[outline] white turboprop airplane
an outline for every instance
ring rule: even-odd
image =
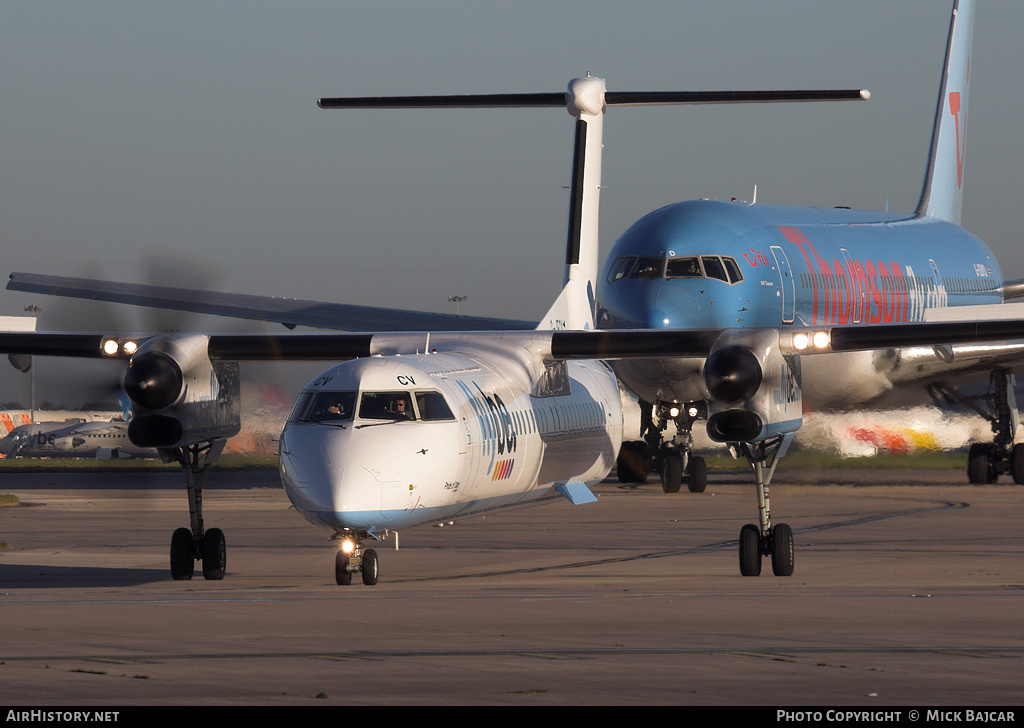
[[[140,448],[133,444],[128,435],[128,423],[123,420],[108,420],[106,421],[43,422],[20,425],[0,439],[0,457],[45,458],[86,458],[107,459],[130,458],[155,458],[159,455],[154,448]]]
[[[606,279],[697,281],[701,305],[673,309],[660,327],[586,331],[594,311],[602,122],[607,106],[859,99],[867,92],[609,92],[597,77],[575,79],[566,94],[320,99],[322,108],[566,106],[576,122],[565,289],[540,328],[526,331],[520,322],[501,322],[328,304],[13,273],[11,289],[342,329],[398,330],[403,319],[432,333],[357,334],[153,335],[141,339],[97,334],[0,334],[0,352],[130,358],[124,384],[135,408],[130,430],[135,443],[154,446],[183,465],[188,483],[193,528],[176,531],[170,554],[175,578],[187,578],[198,558],[208,579],[224,576],[225,546],[220,529],[203,530],[200,493],[206,470],[238,426],[237,361],[268,359],[359,359],[327,370],[304,390],[281,437],[282,476],[290,498],[308,519],[334,530],[344,545],[335,563],[340,584],[360,570],[367,584],[377,581],[377,555],[361,543],[398,528],[546,496],[556,488],[576,503],[589,498],[586,483],[606,474],[623,433],[618,392],[604,364],[574,361],[653,359],[674,377],[673,362],[685,362],[681,384],[698,392],[700,402],[663,402],[671,418],[709,417],[709,431],[749,459],[757,481],[760,525],[745,525],[740,534],[740,573],[759,574],[762,555],[770,555],[775,574],[790,575],[794,564],[792,529],[770,521],[767,484],[802,420],[801,359],[813,355],[894,350],[896,346],[935,347],[928,373],[972,347],[993,342],[1018,357],[1024,316],[1006,305],[1002,317],[974,304],[1013,297],[1014,282],[1000,280],[980,242],[951,223],[930,221],[958,203],[962,164],[960,112],[966,108],[965,65],[974,3],[956,1],[946,59],[959,58],[948,89],[945,70],[940,100],[948,95],[955,124],[939,125],[945,107],[940,104],[923,206],[918,216],[714,203],[706,205],[719,219],[680,215],[677,231],[696,221],[708,254],[686,255],[673,276],[664,267],[677,257],[670,251],[614,261]],[[778,252],[814,250],[803,231],[814,227],[875,252],[902,245],[925,274],[854,258],[837,249],[835,266],[801,275],[801,295],[795,295],[795,269]],[[715,245],[725,231],[747,246],[742,230],[754,231],[777,262],[751,248],[756,270],[743,276]],[[665,482],[678,487],[688,450],[658,454]],[[984,281],[940,278],[937,270],[947,260],[972,267]],[[688,320],[681,311],[711,311],[716,297],[733,307],[721,321]],[[965,366],[967,371],[989,371],[997,354],[986,353]],[[942,321],[928,321],[922,312],[942,306],[959,307]],[[972,458],[972,470],[993,470],[991,450]],[[751,289],[752,315],[731,286]],[[961,10],[964,43],[952,43]],[[852,267],[842,275],[836,270],[846,258]],[[957,251],[942,250],[949,240],[957,240]],[[947,296],[947,284],[965,295]],[[848,296],[840,308],[839,284]],[[603,312],[613,318],[610,297]]]
[[[186,476],[192,527],[177,529],[171,540],[171,569],[174,579],[190,579],[197,559],[207,579],[222,579],[226,568],[226,543],[222,530],[203,526],[202,489],[210,465],[239,428],[239,361],[272,359],[345,360],[314,379],[301,394],[281,435],[281,476],[289,498],[308,520],[333,530],[341,546],[336,557],[336,581],[346,585],[357,571],[367,585],[377,583],[377,555],[362,545],[398,529],[561,494],[575,504],[596,500],[587,486],[604,478],[612,469],[622,440],[623,396],[605,356],[654,356],[667,351],[698,354],[711,342],[704,334],[667,342],[655,332],[594,332],[593,305],[598,262],[597,228],[604,82],[587,76],[570,82],[568,93],[509,97],[445,97],[431,105],[462,107],[505,105],[565,106],[577,120],[564,289],[540,324],[527,329],[524,322],[401,312],[371,308],[15,274],[9,288],[279,321],[286,325],[397,328],[396,320],[434,331],[379,334],[161,334],[141,336],[37,332],[0,334],[0,352],[129,359],[124,384],[132,406],[128,435],[138,447],[156,447],[166,461],[179,461]],[[620,103],[704,103],[862,99],[862,92],[759,92],[624,94]],[[423,99],[351,99],[340,105],[359,107],[422,105]]]

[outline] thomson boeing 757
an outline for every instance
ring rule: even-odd
[[[619,239],[598,277],[597,230],[603,114],[611,106],[862,99],[866,91],[614,92],[593,76],[574,80],[565,94],[320,99],[321,108],[454,107],[566,107],[576,120],[564,291],[540,326],[296,301],[13,273],[8,288],[339,329],[367,329],[378,333],[111,336],[100,334],[6,334],[0,336],[2,351],[128,359],[125,387],[133,402],[132,441],[157,447],[184,466],[189,488],[193,527],[176,532],[171,549],[172,573],[185,579],[198,558],[208,579],[224,576],[224,534],[203,528],[200,493],[208,464],[238,426],[237,361],[267,359],[351,359],[328,369],[305,388],[281,437],[281,472],[290,499],[307,518],[330,529],[339,539],[336,578],[346,584],[357,571],[366,583],[377,582],[377,555],[363,544],[402,528],[561,493],[575,503],[593,499],[586,485],[607,475],[617,451],[620,479],[642,479],[656,466],[667,490],[678,490],[684,476],[693,491],[704,488],[704,462],[689,452],[693,423],[705,420],[709,435],[749,460],[755,475],[759,520],[740,529],[740,572],[756,576],[766,555],[776,575],[790,575],[795,567],[792,528],[771,522],[768,484],[802,422],[805,389],[810,403],[824,387],[833,405],[857,404],[895,386],[912,385],[951,397],[965,376],[991,376],[994,443],[971,449],[970,479],[985,482],[1005,471],[1024,481],[1024,448],[1012,445],[1016,427],[1010,368],[1024,357],[1024,311],[1005,301],[1024,292],[1024,283],[1003,281],[991,250],[959,226],[973,11],[972,0],[955,2],[924,188],[917,211],[904,214],[703,201],[668,206],[641,219]],[[626,420],[614,380],[606,361],[642,404],[640,415]]]

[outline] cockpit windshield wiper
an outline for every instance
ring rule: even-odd
[[[395,424],[401,422],[409,422],[413,420],[399,419],[389,419],[381,421],[358,425],[356,425],[354,429],[359,429],[367,427],[384,425]]]

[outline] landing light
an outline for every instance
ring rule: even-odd
[[[355,549],[355,542],[347,539],[341,542],[341,551],[347,554],[352,553]]]
[[[812,346],[816,349],[827,349],[830,345],[830,334],[826,331],[818,331],[810,334],[803,332],[794,333],[792,340],[793,348],[798,351],[806,350]]]
[[[674,419],[675,418],[679,416],[680,410],[678,407],[671,407],[669,411],[670,417]]]
[[[699,412],[697,407],[691,406],[688,410],[688,415],[692,418],[696,418]]]
[[[138,349],[138,343],[133,340],[120,341],[113,338],[103,339],[101,346],[101,350],[104,355],[111,356],[115,356],[122,352],[129,357],[135,354]]]

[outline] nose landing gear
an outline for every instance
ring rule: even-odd
[[[366,535],[355,536],[350,534],[341,534],[341,547],[336,555],[335,564],[335,571],[336,583],[343,586],[350,585],[354,574],[360,573],[364,585],[372,586],[377,584],[378,576],[378,558],[375,549],[363,549],[362,540]]]

